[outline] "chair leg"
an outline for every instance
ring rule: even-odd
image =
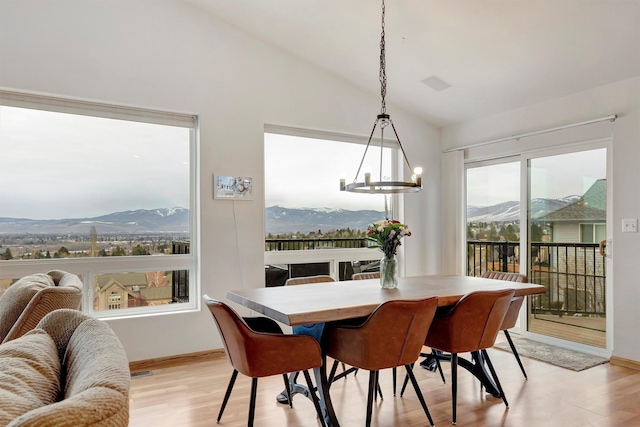
[[[369,376],[369,381],[367,402],[366,427],[370,427],[371,423],[372,415],[372,410],[373,400],[374,394],[376,394],[375,390],[377,383],[377,371],[370,371]]]
[[[304,372],[305,379],[307,383],[308,388],[309,388],[313,403],[317,413],[318,417],[320,420],[322,427],[326,427],[325,421],[320,407],[318,398],[314,390],[314,386],[311,380],[310,375],[306,369]]]
[[[248,422],[247,426],[249,427],[253,427],[255,411],[255,404],[256,400],[257,388],[258,378],[252,378],[251,390],[250,399],[250,405],[249,409]]]
[[[507,408],[509,407],[505,394],[502,388],[500,383],[496,372],[490,359],[486,350],[487,349],[484,349],[481,351],[487,365],[496,384],[497,389],[500,393],[504,403]]]
[[[330,385],[333,381],[333,377],[337,376],[336,375],[336,371],[338,370],[338,361],[334,359],[333,364],[331,367],[331,372],[329,372],[329,377],[328,381]]]
[[[434,423],[427,406],[420,388],[414,374],[413,373],[411,364],[406,364],[405,367],[407,374],[411,381],[419,400],[428,419],[432,427],[434,426]]]
[[[526,372],[520,358],[515,346],[510,336],[510,334],[507,330],[503,330],[511,349],[516,359],[525,378],[526,379],[528,379]]]
[[[403,397],[405,391],[408,384],[409,378],[408,374],[406,374],[404,379],[400,394],[400,397]],[[410,365],[412,369],[415,364],[416,363],[414,363],[411,363]]]
[[[398,368],[394,367],[392,369],[393,391],[393,395],[395,398],[396,394],[396,390],[397,374],[397,369]]]
[[[436,363],[436,366],[440,374],[442,381],[446,384],[445,376],[444,376],[440,361],[438,356],[438,352],[436,350],[432,349],[432,354],[434,359]]]
[[[376,374],[376,380],[375,378],[376,383],[374,395],[374,401],[378,402],[377,401],[378,395],[379,394],[381,399],[383,398],[380,386],[379,385],[379,371],[377,371]]]
[[[291,409],[292,407],[292,396],[290,388],[289,378],[288,378],[287,374],[283,374],[284,381],[286,393],[289,403]]]
[[[238,371],[234,369],[231,377],[223,400],[222,405],[217,418],[217,423],[219,423],[223,414],[225,408],[227,404],[236,379],[238,374]]]
[[[451,353],[451,373],[452,381],[451,379],[452,385],[452,424],[456,425],[456,419],[457,397],[457,377],[458,353]]]

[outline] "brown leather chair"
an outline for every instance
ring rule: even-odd
[[[504,320],[500,329],[504,332],[505,336],[525,378],[528,379],[527,375],[518,353],[508,330],[512,328],[516,325],[521,307],[524,301],[524,296],[512,298],[510,305]],[[487,278],[522,283],[527,283],[527,276],[517,273],[490,271],[485,271],[482,276],[483,278]]]
[[[285,282],[285,286],[307,284],[336,282],[331,276],[325,275],[316,275],[314,276],[309,276],[290,278]],[[335,362],[329,378],[330,382],[342,378],[351,373],[357,374],[357,369],[353,368],[347,369],[343,362],[342,366],[343,372],[334,377],[337,366],[337,362]],[[281,403],[288,403],[288,398],[284,393],[280,393],[277,398],[277,401]],[[297,374],[293,374],[291,381],[295,382],[297,378]]]
[[[394,300],[383,303],[359,326],[332,326],[328,329],[327,344],[327,355],[353,366],[370,371],[367,405],[366,426],[371,425],[372,402],[378,386],[378,370],[404,366],[431,425],[433,421],[412,370],[412,365],[419,356],[425,337],[433,319],[437,305],[437,297],[421,300]]]
[[[296,277],[287,279],[285,283],[286,286],[293,285],[306,284],[315,283],[334,282],[334,280],[331,276],[325,275],[315,275],[317,276]]]
[[[375,279],[379,279],[380,277],[380,272],[364,272],[362,273],[356,273],[352,275],[352,280],[356,280]]]
[[[248,423],[249,427],[253,426],[258,378],[276,375],[283,375],[286,389],[289,393],[288,372],[303,371],[309,390],[315,389],[307,370],[322,366],[322,358],[319,343],[314,339],[307,336],[257,332],[251,329],[243,319],[228,305],[204,295],[203,298],[213,317],[220,333],[229,360],[234,369],[242,374],[252,378]],[[232,380],[227,389],[217,421],[219,422],[221,418],[233,386]],[[319,417],[323,420],[317,396],[314,392],[310,393]]]
[[[478,360],[484,359],[489,369],[504,402],[507,407],[509,406],[494,368],[485,349],[493,346],[514,294],[514,289],[498,291],[482,291],[472,292],[466,295],[457,302],[449,312],[435,317],[428,332],[424,344],[433,349],[451,353],[452,401],[452,424],[456,424],[457,386],[457,375],[458,353],[479,352],[482,356]]]

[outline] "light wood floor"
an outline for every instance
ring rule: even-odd
[[[484,393],[471,375],[463,369],[459,369],[458,412],[458,426],[525,426],[563,427],[586,426],[610,427],[640,426],[640,371],[605,364],[580,372],[575,372],[523,357],[529,380],[524,379],[512,354],[491,348],[489,351],[511,406],[507,410],[500,399],[496,399]],[[232,369],[225,358],[156,370],[150,376],[132,378],[130,427],[200,427],[216,425],[216,418]],[[302,396],[295,397],[293,409],[277,403],[275,397],[284,388],[281,376],[259,380],[255,426],[280,426],[299,427],[319,425],[311,402]],[[403,398],[392,396],[391,370],[381,372],[380,379],[384,397],[374,405],[373,426],[397,426],[408,427],[429,425],[413,390],[409,389]],[[335,383],[330,390],[341,427],[364,426],[368,372],[361,371],[356,375]],[[450,425],[451,410],[450,385],[442,383],[438,374],[416,367],[416,375],[436,425]],[[240,374],[220,425],[228,427],[246,426],[250,385],[250,380]],[[450,377],[449,364],[443,364],[447,381]]]

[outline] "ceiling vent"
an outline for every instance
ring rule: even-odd
[[[449,88],[452,86],[438,77],[434,75],[433,75],[421,81],[423,83],[434,90],[439,92]]]

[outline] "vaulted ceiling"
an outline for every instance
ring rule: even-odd
[[[387,102],[412,112],[437,126],[445,126],[527,106],[640,75],[640,0],[386,0],[385,30],[388,84]],[[381,0],[186,0],[191,4],[214,16],[335,74],[372,93],[380,93],[379,73],[379,47],[381,28]],[[432,76],[452,86],[439,92],[422,81]]]

